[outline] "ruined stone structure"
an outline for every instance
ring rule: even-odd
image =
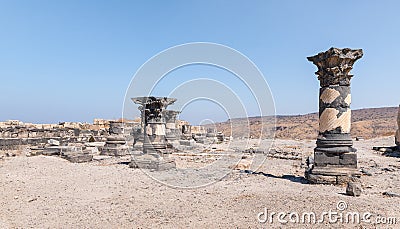
[[[147,150],[155,150],[166,149],[166,128],[165,111],[168,105],[173,103],[177,100],[173,98],[159,97],[137,97],[132,99],[133,102],[140,105],[138,109],[141,111],[141,118],[142,122],[144,139],[143,140],[143,152],[147,152]]]
[[[181,131],[182,135],[181,133],[181,138],[187,140],[193,139],[192,138],[191,125],[189,124],[183,124],[181,128],[182,128]]]
[[[68,143],[75,143],[86,142],[90,139],[96,139],[96,141],[102,141],[107,133],[105,129],[93,128],[94,125],[78,123],[68,123],[64,122],[57,124],[39,124],[25,123],[15,120],[4,122],[0,122],[0,151],[5,150],[19,150],[28,147],[43,147],[50,139],[54,139],[60,142],[61,146]]]
[[[166,131],[166,110],[167,106],[175,102],[177,99],[162,97],[137,97],[132,99],[133,102],[140,105],[138,108],[141,112],[141,118],[143,134],[143,146],[142,151],[132,153],[132,160],[129,166],[133,168],[138,168],[154,170],[165,170],[177,167],[176,166],[175,161],[168,157],[166,150],[167,146]]]
[[[101,151],[102,156],[103,155],[118,156],[123,156],[128,154],[128,150],[129,148],[127,144],[126,143],[126,139],[124,135],[124,123],[121,121],[110,121],[109,124],[109,133],[110,135],[108,136],[105,144]]]
[[[118,156],[123,156],[128,154],[128,148],[130,148],[126,145],[126,141],[124,137],[120,135],[112,135],[108,136],[105,144],[101,151],[101,155]]]
[[[351,111],[350,106],[351,100],[350,85],[350,81],[352,77],[350,73],[354,63],[363,56],[362,49],[357,50],[332,48],[327,51],[308,58],[307,59],[315,64],[318,68],[317,75],[320,82],[319,115],[319,135],[317,141],[317,146],[314,151],[314,163],[306,173],[306,176],[311,183],[322,183],[337,184],[344,183],[350,176],[358,176],[357,165],[357,158],[356,149],[352,147],[353,143],[350,133],[351,125]]]
[[[397,148],[400,152],[400,105],[399,108],[398,117],[397,119],[398,129],[396,133],[395,140],[396,146],[397,144]]]
[[[165,110],[165,114],[166,126],[166,137],[167,141],[174,141],[178,140],[180,136],[180,132],[177,126],[176,120],[177,122],[177,116],[180,112],[181,111]]]

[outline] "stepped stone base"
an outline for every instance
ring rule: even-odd
[[[170,158],[163,158],[156,154],[142,154],[144,155],[134,156],[133,158],[129,165],[130,168],[134,168],[147,169],[157,171],[167,170],[176,168],[176,164],[174,160]]]
[[[311,169],[306,171],[305,176],[308,181],[313,184],[327,184],[340,185],[345,184],[348,182],[353,181],[361,176],[361,174],[356,168],[338,167],[332,167],[334,166],[328,167],[329,166],[325,167],[315,167]]]

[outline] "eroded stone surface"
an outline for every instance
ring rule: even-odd
[[[337,98],[340,96],[340,92],[339,92],[336,90],[329,88],[328,88],[321,94],[320,99],[325,103],[331,103]]]
[[[357,182],[348,182],[346,189],[346,194],[350,196],[355,196],[357,197],[361,195],[362,191],[361,184]]]
[[[323,133],[327,131],[331,131],[340,128],[342,133],[350,133],[351,125],[351,110],[344,112],[340,115],[338,110],[337,110],[333,108],[326,108],[322,113],[320,117],[320,132]]]

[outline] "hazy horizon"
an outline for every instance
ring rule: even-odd
[[[60,121],[52,123],[49,122],[45,123],[29,122],[22,120],[14,119],[0,120],[0,122],[5,122],[11,120],[16,120],[20,121],[24,123],[43,124],[57,124],[61,122],[74,122],[79,123],[77,122],[84,123],[89,123],[89,124],[93,123],[94,119],[114,120],[122,119],[120,118],[122,117],[110,118],[95,117],[90,121],[71,120],[67,121]],[[318,111],[316,111],[312,112],[299,114],[277,114],[274,116],[299,116],[318,113]],[[382,107],[368,107],[364,108],[352,109],[352,111],[367,109],[371,109],[390,108],[398,108],[398,106],[386,106]],[[249,116],[248,118],[251,118],[258,117],[260,116]],[[233,119],[238,119],[245,118],[247,117],[238,117],[239,118],[235,118]],[[193,125],[200,125],[197,123],[190,123]],[[228,120],[217,121],[220,122],[225,122],[229,120],[227,119]],[[186,121],[188,120],[181,119],[181,121]],[[133,117],[136,118],[140,118],[138,115],[137,117]],[[134,119],[130,119],[128,120],[132,120]]]

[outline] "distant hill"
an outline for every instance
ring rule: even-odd
[[[394,136],[397,126],[398,107],[384,107],[382,108],[371,108],[355,110],[352,111],[352,128],[351,132],[353,137],[361,137],[367,139],[385,136]],[[310,113],[312,114],[286,116],[282,115],[276,117],[276,138],[287,139],[316,139],[318,134],[318,113]],[[238,119],[233,119],[229,121],[216,124],[217,130],[222,132],[227,136],[231,135],[235,137],[245,136],[248,135],[246,118],[242,118]],[[265,130],[269,130],[273,129],[273,126],[264,122],[261,125],[261,120],[271,120],[271,117],[252,117],[248,119],[250,126],[250,133],[253,137],[258,138],[260,134],[260,129],[263,125]]]

